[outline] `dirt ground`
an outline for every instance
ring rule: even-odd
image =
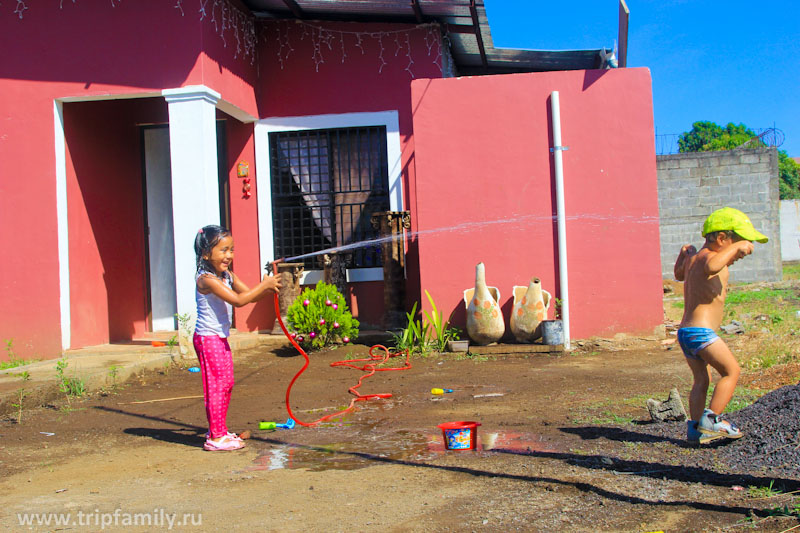
[[[720,446],[737,446],[735,441],[698,449],[684,443],[685,423],[674,423],[673,437],[654,437],[646,432],[649,416],[644,403],[649,396],[664,400],[674,386],[686,400],[691,377],[679,351],[655,338],[584,342],[572,353],[556,356],[540,354],[469,358],[446,354],[412,359],[412,369],[377,373],[362,385],[361,393],[392,393],[392,398],[359,403],[355,412],[316,427],[259,432],[258,421],[286,421],[285,388],[304,360],[290,349],[248,349],[235,355],[237,383],[228,418],[230,430],[253,432],[245,449],[233,452],[203,452],[205,414],[201,398],[135,403],[203,394],[200,375],[178,367],[140,375],[112,392],[24,411],[21,425],[7,419],[0,422],[0,527],[4,530],[130,531],[129,523],[149,524],[133,530],[382,531],[784,531],[798,524],[796,517],[774,517],[769,510],[788,501],[774,498],[754,498],[748,487],[779,487],[786,493],[800,488],[800,474],[776,476],[767,471],[733,472],[714,457]],[[329,367],[330,362],[365,355],[368,347],[356,345],[311,355],[312,364],[292,389],[292,408],[300,420],[310,421],[349,404],[348,388],[358,382],[359,370]],[[481,422],[477,451],[445,451],[438,423],[461,420]],[[763,378],[776,387],[795,377],[785,370]],[[50,513],[67,524],[35,525]],[[451,394],[431,396],[431,387],[454,388]],[[38,513],[31,525],[20,525],[25,513]]]

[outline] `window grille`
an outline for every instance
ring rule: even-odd
[[[373,213],[389,210],[388,169],[386,146],[386,128],[382,126],[368,127],[276,132],[269,134],[275,257],[293,257],[378,238],[378,231],[372,227],[370,220]],[[377,267],[382,265],[380,245],[374,244],[343,251],[347,268]],[[301,259],[307,269],[321,269],[321,255]]]

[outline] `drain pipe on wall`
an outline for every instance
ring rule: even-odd
[[[568,278],[566,236],[563,172],[562,151],[569,149],[561,145],[561,130],[559,96],[558,91],[551,91],[552,141],[553,145],[550,149],[554,156],[556,191],[559,267],[559,291],[561,299],[561,318],[563,323],[564,349],[570,350],[569,307]]]

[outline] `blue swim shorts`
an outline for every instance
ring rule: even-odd
[[[678,329],[677,338],[685,356],[690,359],[701,361],[702,359],[696,354],[701,350],[714,342],[719,338],[715,332],[711,328],[695,327],[687,327]]]

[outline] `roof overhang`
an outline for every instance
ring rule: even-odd
[[[483,0],[241,0],[257,17],[264,19],[295,19],[311,21],[343,21],[421,24],[426,23],[439,23],[450,44],[450,51],[459,74],[468,75],[565,70],[573,70],[602,68],[606,49],[556,51],[495,48],[493,44],[486,12]]]

